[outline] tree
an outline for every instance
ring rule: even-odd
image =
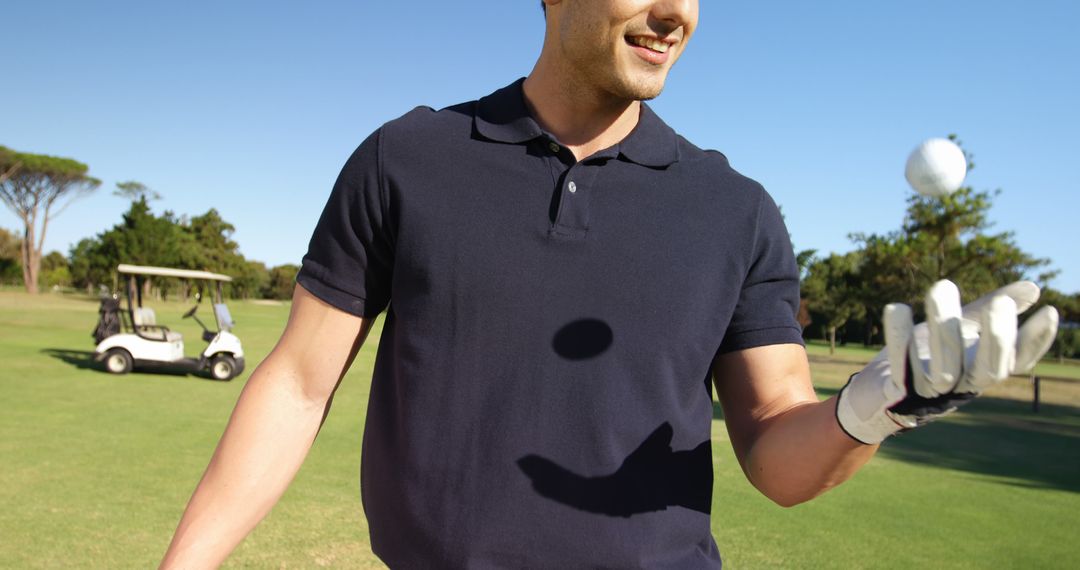
[[[239,252],[237,243],[230,238],[235,228],[214,209],[193,218],[179,217],[169,211],[157,216],[150,210],[148,193],[139,191],[132,194],[134,198],[128,211],[123,214],[122,222],[93,238],[84,239],[71,249],[71,277],[74,285],[92,290],[94,286],[108,281],[119,263],[162,266],[211,271],[231,275],[235,280],[225,288],[227,294],[246,298],[261,295],[270,280],[266,267],[258,262],[248,262]],[[185,299],[190,293],[191,284],[185,280],[147,278],[143,279],[143,295],[177,293]]]
[[[147,201],[158,200],[162,198],[160,194],[141,183],[136,181],[116,182],[117,189],[113,192],[114,195],[126,198],[133,202],[138,201],[141,197]]]
[[[274,267],[269,270],[269,284],[264,294],[266,298],[283,300],[287,300],[292,298],[295,285],[295,281],[299,270],[299,266],[292,264],[286,264]]]
[[[924,294],[933,283],[941,279],[951,279],[959,288],[967,302],[1003,285],[1022,278],[1045,279],[1053,273],[1035,274],[1051,262],[1026,253],[1017,245],[1012,232],[988,233],[987,213],[992,205],[991,193],[962,188],[952,195],[936,198],[914,196],[910,197],[902,231],[881,235],[852,234],[851,238],[856,242],[863,257],[862,275],[866,283],[867,305],[880,312],[885,303],[897,301],[920,306]]]
[[[122,222],[98,236],[98,242],[92,256],[96,263],[107,264],[106,268],[110,275],[119,263],[128,263],[138,265],[175,266],[179,255],[178,241],[180,232],[175,218],[167,212],[161,216],[155,216],[151,210],[145,196],[140,196],[122,216]],[[144,294],[149,295],[155,281],[148,276],[142,279]]]
[[[1058,332],[1050,351],[1061,363],[1066,358],[1080,358],[1080,292],[1067,295],[1047,286],[1043,290],[1038,303],[1029,313],[1033,313],[1036,309],[1046,305],[1054,306],[1059,312],[1060,322]]]
[[[202,269],[221,272],[238,271],[242,270],[243,256],[239,254],[239,245],[230,238],[235,231],[235,227],[223,219],[217,211],[212,208],[202,215],[191,218],[186,230],[191,234],[200,251]]]
[[[1014,234],[1010,232],[989,234],[988,212],[992,204],[990,192],[976,192],[970,188],[963,188],[954,194],[938,198],[912,197],[903,229],[920,257],[913,259],[917,275],[925,285],[946,278],[953,280],[971,298],[981,296],[1005,283],[1013,281],[1049,264],[1049,260],[1036,258],[1022,251],[1014,242]]]
[[[830,354],[835,353],[836,335],[837,329],[844,326],[851,319],[861,319],[865,313],[865,306],[861,299],[862,281],[860,274],[860,254],[856,252],[845,254],[832,254],[825,258],[815,260],[809,265],[807,275],[803,283],[803,292],[810,310],[823,318],[830,344]]]
[[[114,270],[118,261],[109,257],[102,249],[102,243],[99,237],[82,239],[70,249],[69,254],[70,268],[73,286],[86,289],[87,294],[91,294],[96,287],[110,282]]]
[[[156,216],[152,213],[145,197],[141,196],[137,201],[132,202],[130,208],[122,217],[122,223],[109,230],[100,236],[104,248],[116,262],[128,263],[138,265],[172,265],[176,255],[176,241],[175,222],[170,215]]]
[[[885,234],[853,234],[849,236],[859,247],[860,261],[859,274],[864,285],[860,291],[866,315],[867,343],[879,323],[881,313],[887,303],[902,302],[911,305],[920,317],[924,295],[932,284],[941,279],[950,279],[958,286],[966,303],[1012,281],[1029,278],[1046,281],[1054,272],[1037,273],[1051,262],[1047,259],[1037,258],[1025,252],[1017,245],[1012,232],[990,233],[989,211],[997,192],[976,191],[970,187],[964,187],[950,195],[938,197],[909,196],[901,229]],[[970,155],[965,151],[970,169],[975,167]]]
[[[266,266],[261,262],[244,260],[237,270],[233,270],[229,273],[233,278],[229,288],[232,296],[245,299],[250,298],[257,298],[263,295],[269,281],[269,276]]]
[[[817,253],[817,249],[806,249],[804,250],[796,250],[795,257],[796,255],[796,262],[801,278],[805,277],[807,269],[815,259]]]
[[[70,267],[68,260],[63,254],[58,251],[52,251],[42,259],[41,266],[41,279],[47,287],[57,286],[62,287],[69,286],[72,282]]]
[[[921,309],[921,297],[926,291],[922,279],[917,276],[916,263],[911,261],[920,255],[914,251],[911,240],[901,232],[893,232],[884,236],[874,235],[867,236],[859,234],[851,237],[862,246],[857,250],[860,255],[860,286],[858,290],[859,298],[863,305],[863,343],[868,345],[874,342],[875,336],[880,329],[882,311],[885,305],[892,302],[903,302]]]
[[[15,158],[12,151],[0,145],[0,185],[5,182],[18,170],[21,165]]]
[[[100,181],[87,175],[88,167],[72,159],[12,151],[0,146],[0,199],[23,221],[24,227],[21,248],[21,258],[24,284],[28,292],[37,294],[41,258],[49,222],[57,216],[76,198],[92,191],[100,185]]]
[[[21,240],[13,233],[3,228],[0,228],[0,283],[13,283],[21,279],[22,272],[20,263],[21,251]]]

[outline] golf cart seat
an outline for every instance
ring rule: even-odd
[[[138,307],[133,309],[134,327],[138,335],[149,340],[163,341],[167,342],[178,341],[182,339],[182,334],[174,331],[170,331],[167,327],[156,325],[156,316],[152,308],[147,307]]]

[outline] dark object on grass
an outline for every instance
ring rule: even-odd
[[[119,334],[121,330],[121,319],[120,300],[114,297],[110,296],[102,298],[99,310],[99,320],[97,325],[92,333],[95,343],[99,343],[106,338],[112,335]]]

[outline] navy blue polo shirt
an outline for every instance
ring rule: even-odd
[[[580,161],[528,115],[520,81],[479,100],[439,110],[421,107],[383,126],[360,145],[344,166],[312,238],[297,280],[306,290],[343,311],[368,318],[387,311],[375,365],[363,445],[362,492],[374,552],[392,568],[717,568],[721,560],[710,532],[712,478],[710,365],[718,353],[777,343],[799,343],[797,268],[779,209],[759,184],[735,172],[721,153],[699,149],[675,133],[644,104],[636,127],[622,142]]]

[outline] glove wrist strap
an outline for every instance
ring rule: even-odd
[[[866,417],[861,416],[852,405],[850,391],[851,379],[839,393],[835,412],[837,421],[842,430],[850,437],[862,444],[871,445],[880,444],[883,440],[899,431],[913,427],[902,417],[895,417],[888,412],[883,401],[881,407]]]

